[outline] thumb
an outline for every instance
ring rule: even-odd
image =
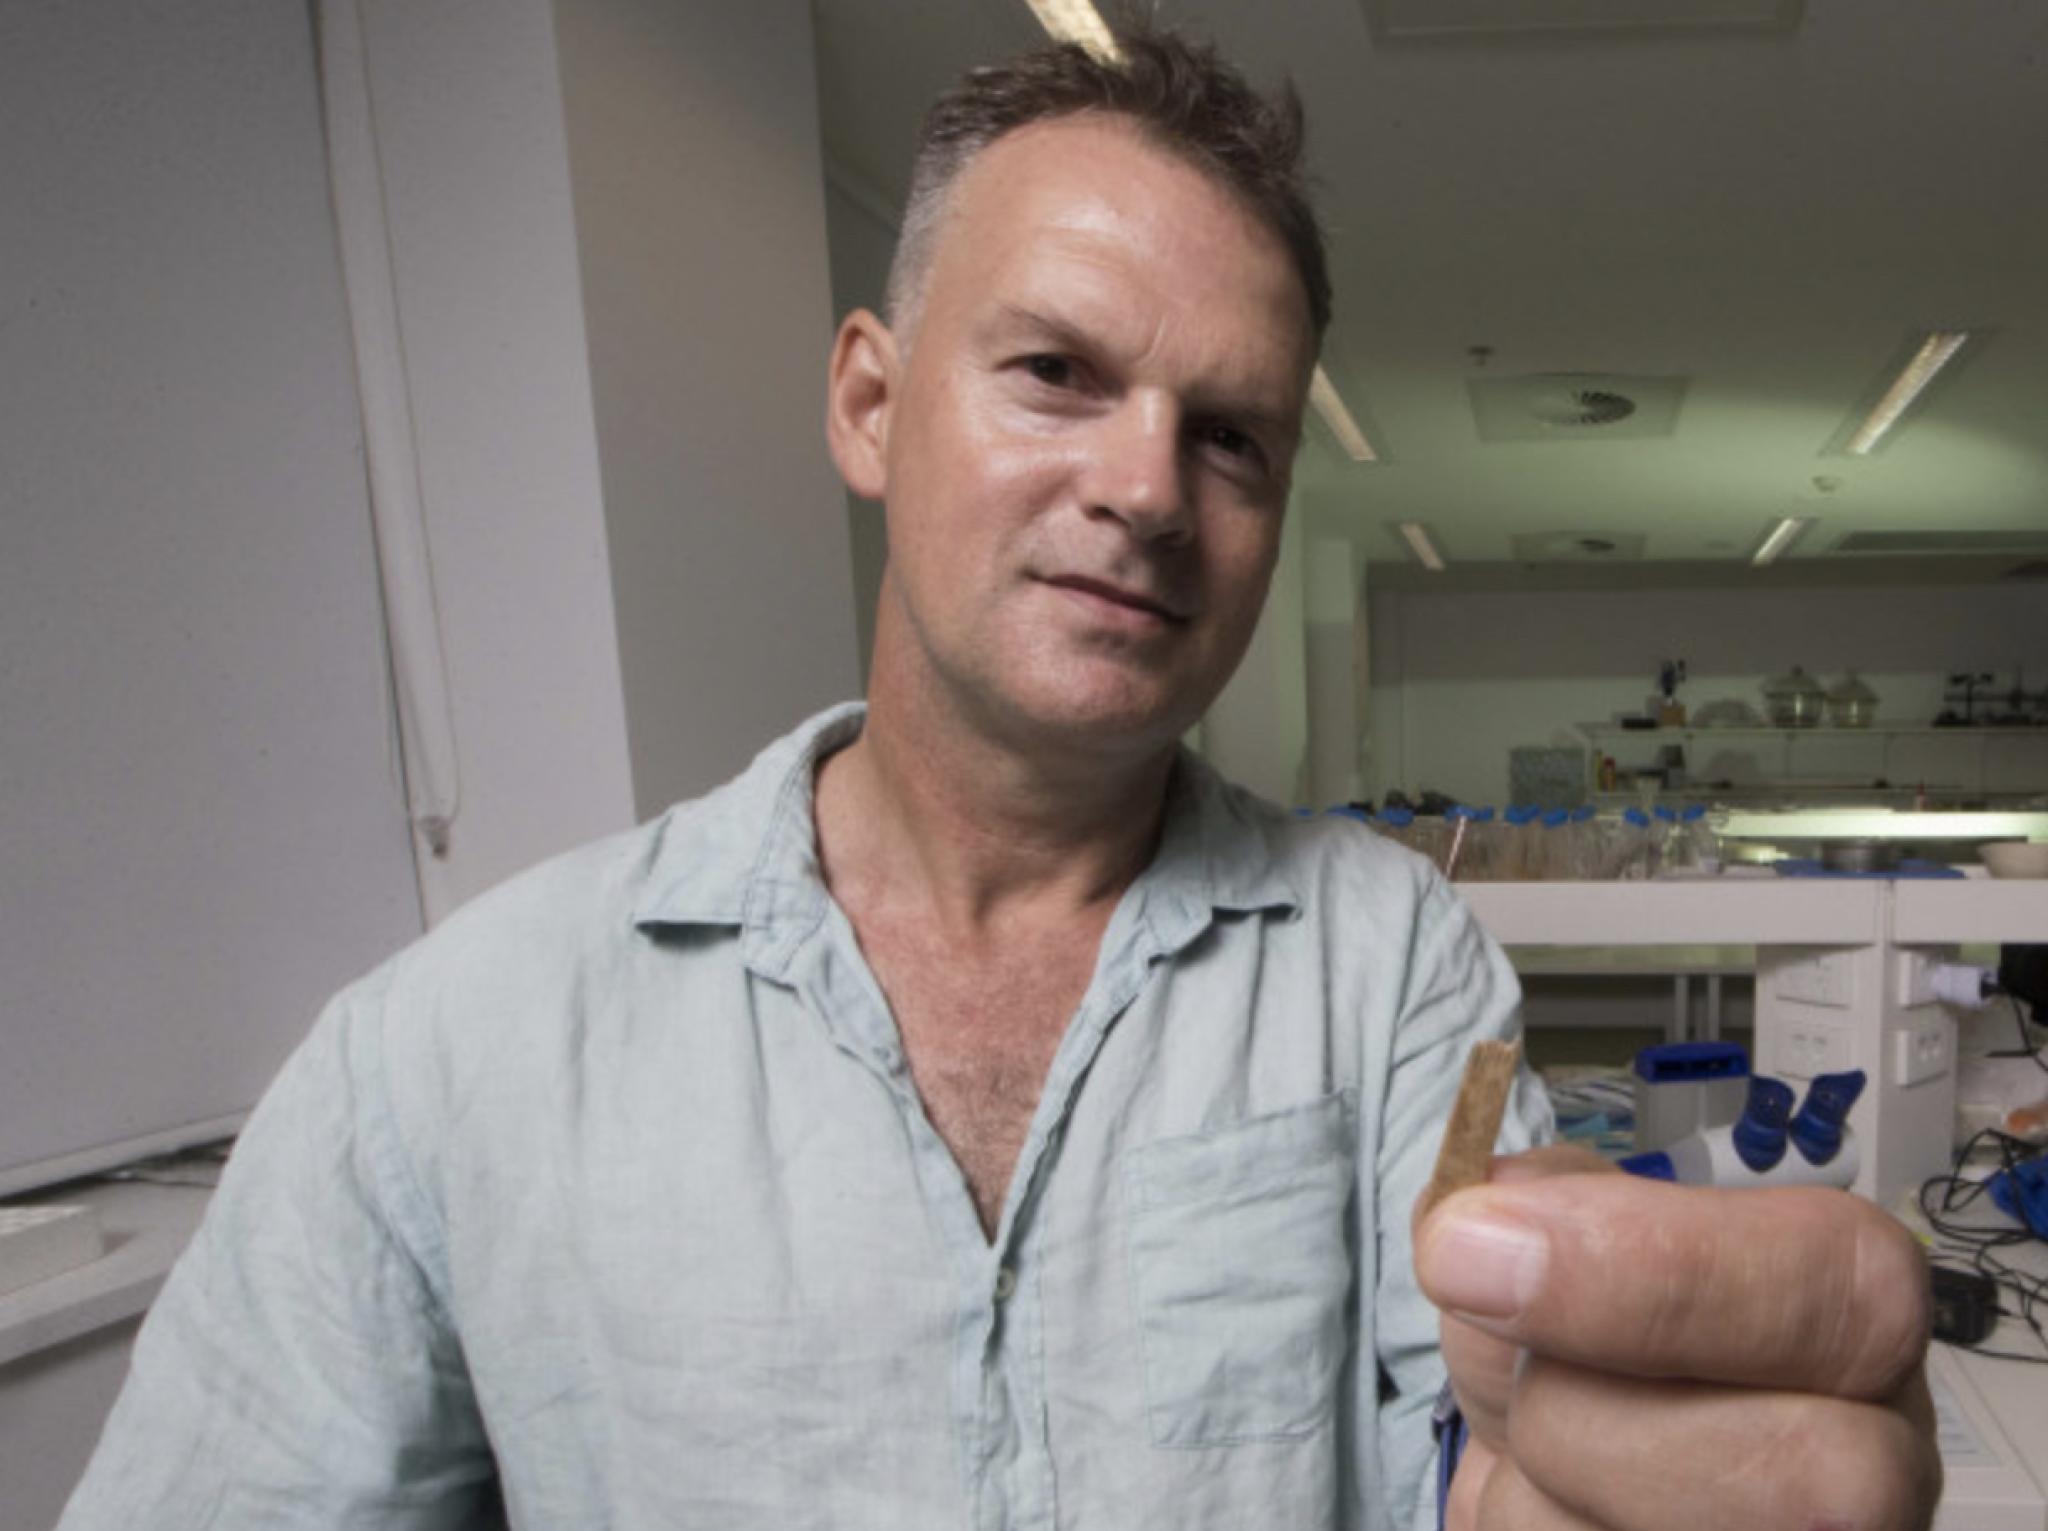
[[[1440,1328],[1445,1363],[1467,1424],[1478,1439],[1497,1449],[1505,1449],[1507,1409],[1520,1356],[1519,1346],[1446,1314]],[[1488,1181],[1493,1184],[1521,1183],[1564,1175],[1615,1172],[1613,1165],[1584,1149],[1568,1145],[1550,1145],[1512,1156],[1496,1156],[1490,1163]],[[1455,1215],[1460,1196],[1453,1192],[1426,1215],[1416,1217],[1414,1245],[1419,1277],[1427,1261],[1427,1254],[1443,1217]]]

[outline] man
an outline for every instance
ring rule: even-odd
[[[1716,1196],[1595,1175],[1535,1153],[1408,1229],[1468,1042],[1513,1029],[1514,983],[1500,956],[1429,869],[1342,821],[1295,821],[1222,784],[1175,745],[1240,659],[1265,594],[1328,291],[1317,233],[1295,179],[1296,125],[1205,54],[1171,38],[1129,37],[1121,69],[1060,49],[974,76],[931,119],[893,280],[890,322],[851,315],[831,356],[827,431],[848,484],[887,503],[891,544],[867,706],[815,719],[710,798],[514,881],[339,998],[258,1111],[202,1234],[166,1289],[67,1527],[453,1526],[498,1514],[527,1527],[1381,1527],[1434,1521],[1429,1420],[1446,1357],[1472,1433],[1450,1487],[1452,1524],[1510,1529],[1920,1525],[1938,1481],[1916,1371],[1925,1336],[1924,1284],[1911,1243],[1874,1210],[1843,1195]],[[1541,1093],[1528,1088],[1509,1121],[1510,1148],[1541,1133]]]

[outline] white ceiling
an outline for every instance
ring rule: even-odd
[[[1778,577],[1995,575],[2027,560],[2020,554],[1959,563],[1831,551],[1850,532],[2031,533],[2048,538],[2048,4],[2035,0],[1816,0],[1789,6],[1790,30],[1562,33],[1378,42],[1361,0],[1158,0],[1161,18],[1210,35],[1259,82],[1291,76],[1306,99],[1338,294],[1324,365],[1389,460],[1356,466],[1315,426],[1297,468],[1300,501],[1317,532],[1344,532],[1393,571],[1407,563],[1390,523],[1421,519],[1468,574],[1513,575],[1511,537],[1568,531],[1642,541],[1645,579],[1748,578],[1746,556],[1777,516],[1819,516]],[[961,69],[1031,45],[1042,37],[1023,0],[814,0],[827,161],[885,201],[899,204],[922,108]],[[1467,383],[1552,371],[1684,379],[1675,432],[1651,439],[1481,442]],[[1919,329],[1961,325],[1993,331],[1871,458],[1825,454]],[[1517,0],[1521,9],[1612,10],[1613,0]],[[1671,13],[1677,0],[1645,0],[1636,8]]]

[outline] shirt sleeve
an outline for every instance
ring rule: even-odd
[[[194,1242],[173,1270],[139,1334],[127,1382],[57,1531],[227,1531],[357,1527],[407,1531],[500,1524],[494,1466],[442,1291],[439,1238],[397,1139],[382,1087],[382,995],[375,978],[331,1005],[252,1114]]]
[[[1419,904],[1408,960],[1401,1014],[1393,1046],[1377,1165],[1378,1213],[1377,1362],[1388,1381],[1378,1411],[1378,1446],[1390,1525],[1434,1529],[1437,1520],[1431,1412],[1445,1377],[1439,1346],[1438,1313],[1416,1286],[1410,1220],[1414,1203],[1429,1178],[1470,1046],[1475,1040],[1512,1038],[1520,1033],[1520,988],[1507,959],[1448,885],[1432,873]],[[1551,1107],[1539,1080],[1524,1066],[1505,1115],[1496,1152],[1513,1153],[1549,1139],[1552,1133]]]

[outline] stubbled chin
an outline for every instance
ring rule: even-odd
[[[1208,698],[1190,696],[1186,684],[1147,666],[1133,664],[1127,656],[1085,655],[1028,675],[1017,676],[1003,689],[1013,710],[1042,728],[1073,735],[1077,744],[1101,746],[1122,739],[1134,745],[1149,745],[1176,738],[1199,718]]]

